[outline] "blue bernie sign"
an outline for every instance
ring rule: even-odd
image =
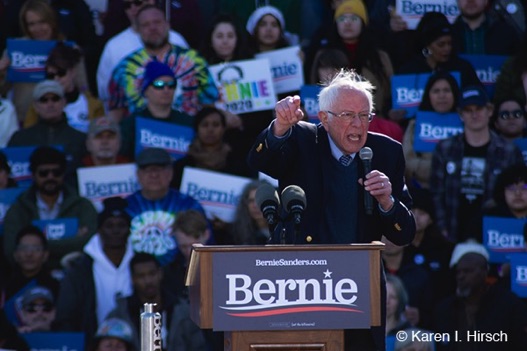
[[[523,233],[526,221],[522,219],[485,216],[483,219],[483,243],[489,253],[489,262],[496,263],[504,263],[508,261],[511,254],[521,252],[526,250],[526,246]]]
[[[414,131],[414,150],[417,152],[433,152],[437,142],[463,132],[463,125],[459,116],[457,113],[453,113],[441,114],[433,112],[417,111],[415,128]]]

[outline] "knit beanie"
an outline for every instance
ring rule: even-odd
[[[436,12],[427,12],[421,19],[416,30],[419,36],[420,41],[422,46],[425,47],[439,38],[443,36],[452,34],[451,26],[446,17],[442,13]]]
[[[346,0],[339,5],[336,10],[334,16],[335,20],[344,14],[348,13],[356,15],[361,18],[366,26],[369,20],[367,12],[364,3],[360,0]]]
[[[149,62],[146,66],[144,71],[142,84],[141,89],[141,93],[142,95],[151,83],[160,77],[165,76],[169,76],[175,79],[175,75],[172,69],[167,65],[158,61],[153,61]]]
[[[264,6],[256,9],[250,16],[247,22],[246,28],[248,32],[252,35],[254,34],[254,31],[259,21],[266,15],[271,15],[277,19],[283,31],[285,32],[285,21],[283,15],[280,10],[275,7],[271,6]]]

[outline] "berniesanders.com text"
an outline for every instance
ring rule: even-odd
[[[313,259],[308,260],[304,259],[279,259],[265,260],[255,259],[255,266],[313,266],[327,266],[327,260],[321,259],[317,260]]]

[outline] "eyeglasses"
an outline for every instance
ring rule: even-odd
[[[524,111],[520,110],[508,111],[504,110],[506,111],[501,111],[498,113],[498,117],[501,119],[505,120],[514,119],[519,119],[524,117]]]
[[[24,307],[24,311],[28,312],[29,313],[36,313],[37,311],[46,312],[51,312],[53,309],[53,304],[49,303],[39,304],[35,304],[31,303]]]
[[[137,8],[138,7],[142,5],[144,1],[142,0],[134,0],[132,1],[124,1],[123,4],[125,9],[130,9],[134,4]]]
[[[61,78],[63,77],[67,74],[67,70],[66,69],[62,69],[58,68],[56,72],[51,72],[47,71],[46,74],[46,79],[54,80],[56,76],[57,77]]]
[[[151,84],[155,89],[159,90],[163,90],[166,87],[171,90],[176,88],[176,81],[174,80],[167,82],[166,82],[162,80],[156,80]]]
[[[358,21],[360,21],[360,17],[356,15],[352,14],[350,15],[342,15],[337,18],[336,21],[340,23],[348,22],[352,23]]]
[[[37,175],[42,178],[43,178],[47,177],[50,173],[55,177],[60,177],[65,172],[60,168],[53,168],[49,169],[41,169],[37,171]]]
[[[527,184],[520,185],[514,184],[516,185],[510,185],[506,187],[505,188],[506,191],[515,192],[522,192],[527,191]]]
[[[348,121],[352,120],[358,117],[361,121],[362,122],[372,121],[374,114],[367,112],[363,112],[357,113],[349,111],[345,111],[338,114],[334,113],[330,111],[325,112],[340,119]]]
[[[61,100],[61,99],[62,98],[56,95],[52,95],[52,96],[45,97],[45,96],[38,99],[39,102],[43,104],[50,102],[48,101],[57,102]]]

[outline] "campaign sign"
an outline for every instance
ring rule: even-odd
[[[120,164],[119,165],[103,166],[78,168],[77,173],[79,194],[91,201],[98,213],[102,211],[104,199],[117,196],[125,198],[139,189],[139,185],[136,174],[136,164]]]
[[[520,149],[522,153],[524,161],[527,165],[527,138],[518,138],[520,139],[515,139],[514,142]]]
[[[213,329],[226,331],[241,330],[309,330],[370,328],[370,280],[368,267],[363,267],[369,260],[369,252],[344,250],[340,251],[292,251],[274,251],[242,252],[236,253],[236,260],[232,260],[232,253],[218,252],[213,255],[212,267],[213,299]]]
[[[391,87],[392,93],[393,109],[401,109],[406,110],[406,117],[410,118],[416,115],[417,110],[422,100],[422,96],[427,82],[431,74],[432,73],[421,73],[417,74],[393,75],[391,79]],[[460,85],[460,73],[456,71],[450,73]]]
[[[510,255],[510,261],[511,269],[510,267],[511,281],[511,290],[521,298],[527,298],[527,253],[515,253]]]
[[[181,192],[191,196],[200,202],[206,213],[208,219],[212,219],[216,217],[226,222],[232,222],[234,218],[236,207],[240,199],[244,186],[252,180],[248,178],[237,176],[190,167],[184,167],[180,189]]]
[[[396,11],[406,22],[408,26],[408,29],[416,29],[419,22],[423,15],[427,12],[438,12],[442,13],[446,16],[450,23],[453,23],[460,12],[457,5],[457,0],[396,0]]]
[[[414,132],[414,150],[417,152],[433,152],[438,141],[445,139],[463,132],[463,125],[459,116],[457,113],[453,113],[441,114],[433,112],[423,111],[417,111],[416,118],[416,122]]]
[[[59,218],[51,220],[33,220],[31,223],[42,230],[46,236],[48,240],[59,240],[77,235],[78,229],[78,218],[74,217],[67,217],[63,218]]]
[[[298,91],[304,83],[303,70],[303,64],[299,54],[301,50],[299,46],[292,46],[286,48],[264,52],[254,56],[257,58],[265,58],[269,59],[275,92],[278,94],[294,91]]]
[[[320,122],[318,118],[319,107],[318,102],[318,95],[321,89],[321,86],[315,85],[303,85],[300,89],[300,96],[309,121],[316,124]]]
[[[32,333],[22,333],[21,335],[27,343],[32,351],[48,351],[52,350],[63,351],[84,351],[84,333],[80,332],[34,332]]]
[[[7,80],[13,82],[38,82],[45,79],[45,63],[49,53],[55,46],[57,42],[52,40],[37,40],[15,39],[7,39],[7,50],[11,63],[7,72]]]
[[[5,154],[11,169],[11,174],[14,180],[17,182],[18,186],[25,187],[29,187],[32,182],[32,176],[31,172],[29,168],[29,158],[32,152],[35,150],[36,146],[29,146],[25,147],[8,147],[1,150]]]
[[[136,155],[145,148],[163,148],[171,155],[174,160],[177,160],[185,156],[188,151],[188,148],[194,137],[194,130],[188,126],[184,126],[166,122],[158,121],[146,118],[136,117],[136,128],[135,132],[136,138],[135,151]]]
[[[265,59],[235,61],[223,64],[209,66],[209,70],[212,75],[221,97],[221,101],[217,103],[218,107],[236,114],[273,109],[277,101],[272,78],[269,60]]]
[[[496,81],[501,71],[501,68],[503,64],[508,57],[500,55],[468,55],[464,54],[460,56],[470,62],[474,68],[478,77],[481,82],[485,87],[488,94],[491,99],[494,95]]]
[[[526,249],[526,245],[523,233],[526,222],[523,219],[483,216],[483,243],[489,252],[489,262],[496,263],[502,263],[507,262],[510,254],[525,251]]]
[[[18,197],[26,188],[17,187],[15,188],[9,188],[0,190],[0,235],[4,234],[3,233],[3,224],[5,215],[10,207],[15,201]]]

